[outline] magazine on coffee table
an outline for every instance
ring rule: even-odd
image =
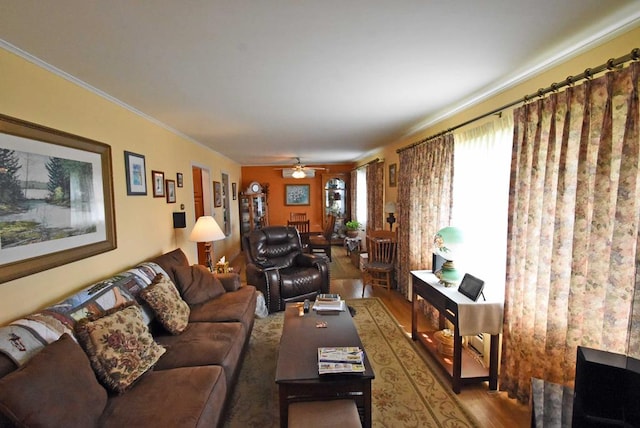
[[[365,371],[364,362],[364,353],[362,349],[358,347],[322,347],[318,349],[318,358],[319,374],[337,374],[362,373]]]

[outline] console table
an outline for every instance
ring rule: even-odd
[[[498,370],[498,352],[499,336],[502,330],[503,310],[503,301],[480,301],[475,302],[458,292],[456,287],[446,287],[439,283],[439,279],[430,271],[411,271],[412,279],[412,340],[419,340],[441,365],[447,370],[452,380],[452,388],[455,393],[459,393],[462,384],[489,381],[489,390],[497,390]],[[452,359],[439,354],[433,331],[418,331],[418,295],[439,311],[439,330],[444,328],[446,319],[452,323],[454,328],[454,350]],[[490,361],[489,368],[485,367],[475,359],[467,352],[463,352],[462,345],[462,336],[472,336],[481,333],[491,333],[490,354]]]

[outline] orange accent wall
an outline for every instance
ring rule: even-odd
[[[348,164],[311,165],[315,167],[323,167],[328,169],[316,171],[315,178],[294,179],[294,178],[282,178],[282,171],[273,168],[290,168],[292,165],[274,166],[245,166],[241,168],[242,180],[237,192],[244,192],[251,182],[256,181],[266,188],[268,193],[267,197],[269,213],[269,225],[286,225],[291,212],[306,212],[310,223],[310,230],[320,232],[322,227],[323,192],[322,185],[322,173],[350,172],[356,165],[352,163]],[[285,184],[310,184],[310,206],[285,206]]]

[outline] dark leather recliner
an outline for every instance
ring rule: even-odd
[[[304,301],[306,299],[315,300],[316,294],[329,292],[329,269],[326,260],[322,257],[302,252],[302,248],[300,236],[296,228],[284,226],[270,226],[255,230],[243,237],[243,243],[246,259],[246,273],[247,283],[254,286],[263,293],[270,313],[284,310],[286,302]]]

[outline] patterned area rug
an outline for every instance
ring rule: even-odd
[[[444,383],[435,370],[439,370],[428,357],[424,357],[413,342],[408,338],[379,298],[349,299],[348,304],[356,309],[355,323],[376,376],[372,384],[373,406],[373,426],[394,428],[409,427],[481,427],[460,403],[448,384]],[[263,319],[256,319],[247,354],[240,373],[239,380],[232,397],[224,427],[233,428],[247,427],[266,428],[279,426],[278,393],[274,379],[278,348],[283,322],[283,313],[275,313]]]
[[[361,273],[358,269],[352,262],[350,257],[347,253],[345,248],[340,246],[332,246],[332,261],[330,264],[330,279],[361,279]]]

